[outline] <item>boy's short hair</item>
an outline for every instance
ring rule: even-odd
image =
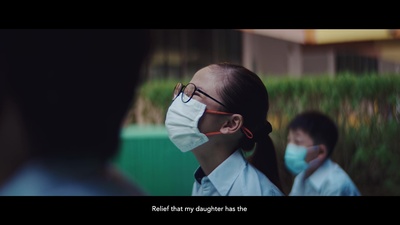
[[[288,130],[293,130],[300,129],[309,135],[312,139],[315,145],[321,144],[325,144],[328,150],[328,158],[332,154],[338,139],[338,129],[336,123],[330,118],[326,115],[321,112],[313,110],[309,110],[311,111],[306,111],[299,114],[290,122],[288,126]]]

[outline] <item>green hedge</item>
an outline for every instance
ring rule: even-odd
[[[286,127],[290,119],[298,113],[308,109],[317,109],[329,115],[337,122],[340,132],[339,142],[332,157],[338,163],[347,171],[361,191],[362,195],[400,195],[400,152],[397,148],[400,144],[400,76],[392,74],[355,76],[350,74],[340,74],[334,77],[322,75],[318,76],[305,76],[300,78],[260,76],[269,91],[270,107],[268,118],[273,127],[272,137],[274,141],[278,155],[278,160],[285,191],[289,192],[293,179],[283,166],[283,155],[287,137]],[[174,87],[178,80],[154,80],[148,81],[142,85],[138,99],[133,109],[137,111],[131,119],[132,123],[155,123],[160,124],[164,122],[166,110],[171,102],[172,92]],[[188,79],[181,82],[188,82]]]

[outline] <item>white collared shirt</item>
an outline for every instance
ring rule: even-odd
[[[241,150],[238,149],[224,161],[207,176],[206,176],[200,167],[194,172],[195,180],[192,191],[192,196],[282,196],[283,194],[265,175],[250,164],[244,157]]]
[[[328,159],[306,179],[304,179],[305,171],[302,172],[296,176],[290,193],[288,194],[291,196],[359,196],[361,195],[359,191],[356,186],[348,175],[338,164],[334,162],[330,159]]]

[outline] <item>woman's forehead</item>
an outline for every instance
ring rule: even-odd
[[[198,88],[206,92],[211,95],[211,93],[216,93],[217,91],[216,90],[221,88],[223,78],[224,77],[220,75],[215,73],[210,69],[208,68],[204,68],[195,73],[195,74],[190,82],[195,84],[197,88]]]

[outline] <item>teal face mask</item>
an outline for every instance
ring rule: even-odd
[[[286,168],[294,175],[296,175],[305,170],[309,167],[309,162],[308,164],[305,160],[307,153],[307,148],[303,146],[299,146],[291,143],[289,143],[286,148],[284,158]]]

